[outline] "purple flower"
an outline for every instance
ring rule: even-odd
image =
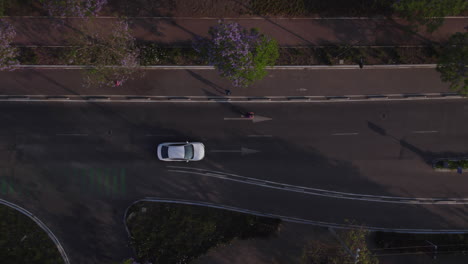
[[[16,58],[18,54],[17,48],[11,46],[11,43],[16,35],[16,33],[12,25],[4,20],[0,20],[0,70],[13,70],[13,67],[19,64]]]

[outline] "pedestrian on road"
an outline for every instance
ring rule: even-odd
[[[363,58],[361,57],[359,61],[359,66],[362,70],[363,66]]]
[[[227,89],[226,88],[225,93],[228,97],[229,96],[231,95],[231,90]]]
[[[115,83],[116,88],[117,87],[122,85],[122,81],[120,80],[116,80]]]
[[[248,112],[243,116],[250,119],[252,119],[254,118],[254,112]]]

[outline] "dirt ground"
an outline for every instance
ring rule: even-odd
[[[266,264],[299,263],[302,255],[304,246],[307,245],[308,241],[319,240],[326,242],[335,243],[334,239],[325,228],[316,227],[308,225],[288,223],[283,223],[278,236],[268,239],[236,240],[229,245],[222,246],[214,249],[204,256],[193,262],[193,264],[248,264],[252,263],[259,264]]]

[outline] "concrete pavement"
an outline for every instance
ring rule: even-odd
[[[433,172],[428,162],[436,157],[466,155],[468,127],[462,122],[468,113],[465,101],[442,101],[434,102],[421,102],[309,104],[147,104],[136,107],[132,104],[73,103],[5,102],[0,105],[0,121],[7,130],[0,131],[1,179],[12,187],[15,192],[0,192],[1,198],[19,204],[43,220],[62,242],[73,263],[108,263],[130,256],[122,220],[124,211],[133,201],[147,197],[157,197],[207,202],[261,212],[324,222],[343,223],[345,219],[354,219],[357,223],[375,227],[452,230],[457,229],[466,230],[466,205],[446,204],[406,204],[374,202],[317,196],[285,189],[280,190],[198,174],[175,172],[171,166],[182,166],[189,170],[205,170],[239,175],[255,179],[286,183],[292,185],[368,195],[445,198],[449,197],[468,198],[466,189],[467,179],[463,174]],[[200,140],[207,146],[207,157],[203,162],[169,164],[157,161],[154,153],[157,143],[178,140]],[[272,120],[257,123],[224,119],[238,116],[244,111],[253,111]],[[247,155],[234,151],[243,147],[258,151]]]
[[[106,95],[173,96],[204,96],[225,97],[225,90],[230,88],[233,96],[331,96],[358,95],[432,93],[450,92],[448,85],[440,80],[440,74],[433,68],[410,69],[388,68],[367,68],[363,69],[319,69],[269,70],[267,76],[250,87],[245,89],[233,89],[229,81],[223,78],[214,70],[200,70],[168,69],[146,70],[143,78],[128,82],[121,87],[107,88],[82,87],[82,70],[32,69],[23,69],[10,72],[0,72],[2,83],[0,87],[0,95]]]
[[[340,45],[344,44],[362,46],[389,46],[426,45],[432,42],[445,42],[449,36],[456,32],[465,32],[465,28],[468,24],[468,17],[454,17],[445,19],[444,23],[439,29],[432,33],[427,33],[423,27],[419,31],[413,32],[407,21],[397,18],[393,20],[377,18],[336,19],[304,18],[266,18],[224,19],[228,21],[234,21],[248,28],[259,28],[261,32],[277,40],[281,46],[307,46]],[[129,18],[130,25],[133,30],[133,34],[137,40],[154,42],[174,46],[189,45],[195,36],[207,36],[209,28],[217,23],[218,18],[210,18],[156,17],[154,18]],[[63,26],[57,26],[57,20],[47,17],[9,17],[5,19],[10,21],[18,32],[13,44],[20,45],[36,45],[41,46],[72,45],[70,38],[81,31],[78,24],[82,23],[82,19],[68,18]],[[116,18],[101,18],[97,17],[92,20],[99,27],[103,28],[110,27],[111,23]]]

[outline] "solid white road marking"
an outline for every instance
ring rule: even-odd
[[[350,132],[348,133],[334,133],[331,135],[336,136],[340,136],[353,135],[357,135],[360,133],[354,132]]]
[[[218,153],[241,153],[241,155],[251,154],[255,153],[260,152],[260,151],[252,149],[241,147],[240,149],[236,150],[212,150],[209,152]]]
[[[88,134],[72,133],[63,133],[61,134],[59,133],[55,135],[60,136],[88,136]]]
[[[420,133],[418,134],[427,133],[438,133],[438,131],[414,131],[411,133]]]
[[[225,117],[224,120],[227,121],[251,121],[254,123],[262,122],[267,121],[273,120],[272,119],[272,118],[256,115],[255,114],[253,118],[247,118],[242,116],[240,117],[235,118],[229,117]]]
[[[177,166],[167,166],[170,172],[174,172],[206,176],[253,185],[269,188],[302,193],[306,194],[333,198],[374,202],[390,203],[413,204],[451,205],[468,204],[468,198],[450,198],[408,197],[386,196],[373,195],[343,192],[321,189],[303,186],[292,185],[283,183],[247,177],[229,173],[219,172],[196,168]]]
[[[249,135],[246,137],[274,137],[271,135]]]

